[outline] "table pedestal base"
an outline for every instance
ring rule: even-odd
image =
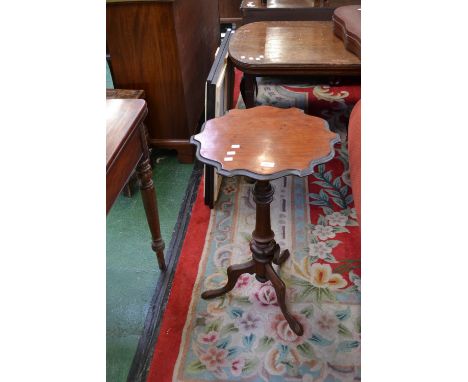
[[[231,291],[234,287],[240,275],[245,273],[254,274],[257,280],[263,283],[269,280],[274,288],[276,293],[279,306],[282,312],[294,333],[300,337],[303,333],[303,329],[300,323],[291,315],[286,306],[286,286],[274,269],[272,264],[281,265],[289,256],[289,251],[285,250],[281,252],[279,245],[275,242],[270,220],[270,205],[273,199],[274,190],[269,181],[257,181],[255,185],[253,194],[256,205],[256,224],[255,229],[252,234],[252,240],[250,243],[250,248],[252,252],[252,260],[242,264],[234,265],[228,267],[227,272],[228,280],[225,286],[216,290],[206,291],[202,294],[202,299],[209,299],[217,297]]]

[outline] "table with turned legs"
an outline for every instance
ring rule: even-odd
[[[164,242],[161,236],[159,217],[148,148],[146,137],[146,130],[143,122],[148,112],[146,102],[142,99],[107,99],[106,104],[106,213],[108,213],[117,197],[124,187],[135,168],[140,180],[140,188],[147,220],[152,238],[151,248],[156,252],[159,267],[162,271],[166,268],[164,256]]]
[[[270,207],[274,194],[274,189],[270,181],[287,175],[306,176],[312,173],[316,165],[330,161],[334,155],[334,144],[339,141],[339,136],[329,130],[327,122],[321,118],[305,115],[299,108],[283,109],[267,106],[260,106],[245,110],[237,109],[231,110],[224,116],[207,121],[201,132],[191,138],[191,142],[197,146],[196,155],[201,162],[214,166],[220,174],[228,177],[241,175],[250,177],[256,181],[253,190],[253,194],[256,205],[256,221],[250,244],[253,259],[243,264],[229,266],[227,270],[228,281],[224,287],[204,292],[201,298],[210,299],[223,295],[233,289],[239,276],[244,273],[255,274],[256,279],[261,282],[271,281],[277,295],[279,306],[294,333],[300,336],[304,333],[302,326],[289,311],[286,304],[286,286],[275,270],[272,264],[280,266],[290,255],[287,249],[282,251],[274,239],[275,235],[271,228]]]

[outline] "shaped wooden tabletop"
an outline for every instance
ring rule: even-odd
[[[260,106],[249,109],[235,109],[230,111],[224,116],[207,121],[202,132],[192,137],[191,142],[197,146],[197,157],[200,161],[215,166],[220,174],[228,176],[239,175],[245,175],[260,180],[269,180],[288,175],[306,176],[312,173],[315,165],[326,162],[334,157],[334,144],[339,141],[339,136],[329,130],[327,122],[320,118],[307,115],[297,108],[283,109],[267,106]]]
[[[229,54],[235,65],[245,72],[266,74],[275,73],[294,73],[295,71],[318,74],[323,71],[329,74],[360,74],[360,59],[346,49],[341,40],[333,33],[333,22],[329,21],[269,21],[251,23],[240,27],[231,39],[229,46]]]

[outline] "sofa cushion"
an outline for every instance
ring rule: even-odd
[[[353,196],[359,222],[361,218],[361,101],[359,101],[352,110],[350,117],[348,131],[348,143],[349,159],[351,183],[353,192]]]

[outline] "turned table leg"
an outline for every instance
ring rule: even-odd
[[[255,94],[257,87],[256,79],[254,75],[244,73],[243,77],[241,81],[240,88],[241,94],[245,104],[246,108],[253,108],[255,105]]]
[[[161,236],[159,216],[155,189],[152,178],[152,171],[150,163],[149,153],[146,141],[146,135],[145,128],[142,124],[141,132],[143,151],[143,157],[137,167],[137,172],[140,183],[140,187],[144,208],[152,238],[152,242],[151,247],[156,253],[158,263],[160,270],[165,270],[166,266],[164,256],[164,252],[165,244]]]
[[[286,286],[272,267],[272,263],[280,265],[290,256],[288,249],[281,252],[279,246],[274,239],[274,233],[271,228],[270,213],[270,205],[273,200],[274,190],[269,181],[257,181],[254,186],[253,195],[256,206],[256,222],[254,231],[252,233],[252,239],[250,243],[250,247],[252,254],[252,260],[243,264],[230,266],[227,271],[228,279],[225,286],[215,290],[205,291],[202,295],[202,299],[209,299],[217,297],[231,291],[234,287],[240,275],[246,273],[255,274],[256,279],[263,283],[270,280],[276,293],[279,306],[282,312],[294,333],[300,337],[303,333],[303,329],[301,325],[289,311],[286,305]]]

